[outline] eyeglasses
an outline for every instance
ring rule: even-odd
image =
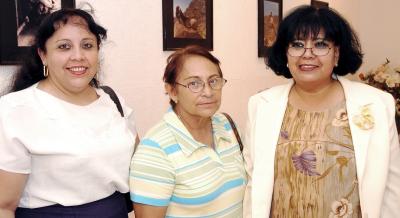
[[[324,40],[320,40],[313,43],[315,44],[312,47],[306,48],[303,42],[296,41],[291,43],[290,43],[289,47],[287,51],[288,55],[292,56],[293,57],[299,57],[304,55],[307,49],[310,49],[312,54],[316,56],[324,56],[328,54],[331,49],[332,48],[328,46],[330,45]]]
[[[186,85],[176,82],[174,83],[177,84],[189,89],[191,91],[195,93],[201,92],[205,87],[205,82],[199,79],[195,79],[197,80],[189,81]],[[227,80],[221,77],[216,77],[208,80],[207,83],[213,90],[221,90],[224,85],[226,84]]]

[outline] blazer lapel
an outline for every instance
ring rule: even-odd
[[[252,194],[253,198],[253,206],[252,204],[253,217],[268,217],[273,193],[274,173],[274,160],[276,146],[279,138],[282,123],[287,105],[289,91],[293,83],[291,83],[281,87],[281,88],[273,91],[273,93],[269,92],[264,96],[261,92],[260,101],[257,110],[254,138],[255,148],[255,153],[253,175],[253,190]]]
[[[355,152],[357,175],[359,183],[360,184],[362,183],[364,174],[367,154],[368,147],[370,136],[371,131],[363,129],[356,125],[355,119],[361,112],[361,107],[372,104],[370,100],[364,96],[360,96],[358,90],[355,90],[350,81],[346,79],[340,77],[339,80],[344,90],[346,101],[346,106],[352,138],[352,140]]]

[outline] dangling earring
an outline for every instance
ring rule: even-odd
[[[338,63],[336,61],[335,66],[336,67],[338,67]]]
[[[49,71],[47,66],[45,65],[43,65],[43,73],[44,77],[47,77],[49,75]]]
[[[288,67],[286,68],[289,68],[288,62],[286,66]]]

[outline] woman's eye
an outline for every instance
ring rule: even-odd
[[[304,44],[301,42],[292,42],[291,45],[291,47],[296,48],[304,48]]]
[[[72,47],[68,44],[62,44],[57,47],[60,49],[64,49],[62,50],[67,49],[71,48]]]
[[[95,46],[91,43],[84,43],[83,46],[83,48],[88,49],[92,48]]]
[[[314,46],[316,48],[325,48],[329,47],[328,43],[324,41],[319,41],[315,43]]]
[[[211,79],[208,81],[210,85],[211,84],[217,84],[219,80],[218,78],[215,78]]]
[[[199,81],[192,81],[188,83],[188,86],[197,87],[201,84],[200,83]]]

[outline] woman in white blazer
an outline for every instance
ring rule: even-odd
[[[289,13],[280,24],[276,41],[267,54],[266,63],[277,74],[291,79],[288,84],[275,87],[252,96],[249,102],[249,111],[244,154],[249,177],[244,202],[244,217],[264,218],[269,217],[400,217],[400,148],[395,123],[395,107],[393,98],[390,94],[361,83],[350,81],[341,76],[356,72],[362,62],[362,54],[358,38],[346,20],[333,10],[328,8],[317,9],[310,6],[302,6]]]

